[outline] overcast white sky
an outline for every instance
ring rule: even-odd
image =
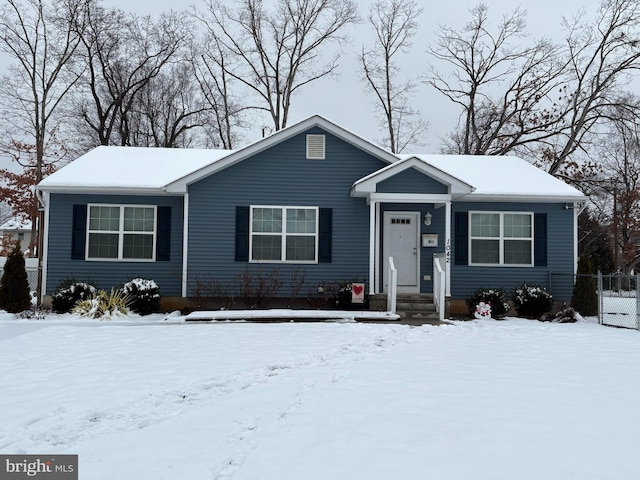
[[[356,53],[371,38],[367,23],[351,28],[350,36],[353,42],[344,48],[338,77],[321,80],[304,88],[292,102],[291,124],[315,114],[319,114],[367,139],[378,141],[383,136],[378,127],[371,95],[367,94],[359,77]],[[432,126],[423,152],[436,153],[440,144],[439,137],[456,127],[459,112],[451,102],[433,89],[420,83],[420,78],[424,75],[431,60],[425,52],[426,45],[434,40],[434,33],[439,25],[463,26],[469,18],[469,9],[478,4],[478,1],[449,0],[444,2],[417,1],[425,8],[419,20],[419,32],[414,38],[412,51],[402,59],[403,74],[415,80],[418,85],[415,103]],[[490,19],[497,23],[501,15],[510,12],[519,5],[526,9],[529,30],[534,37],[549,36],[560,40],[562,36],[561,22],[562,16],[571,16],[581,8],[590,13],[596,12],[599,0],[537,0],[529,2],[518,2],[511,0],[484,0],[489,7]],[[178,10],[186,8],[184,0],[106,0],[105,3],[142,14],[155,13],[171,9]],[[363,19],[373,1],[370,0],[358,0],[358,5]],[[270,121],[265,119],[264,125],[270,125]],[[195,1],[197,7],[204,3]]]
[[[290,118],[290,125],[313,114],[319,114],[369,140],[377,141],[383,138],[375,117],[375,106],[360,80],[356,55],[362,44],[369,41],[371,33],[365,22],[349,31],[353,42],[344,48],[338,77],[320,80],[304,88],[293,100]],[[437,153],[440,142],[439,137],[452,130],[457,124],[459,112],[452,103],[433,89],[419,82],[431,60],[425,53],[426,44],[434,41],[434,33],[438,25],[461,26],[469,19],[469,9],[479,2],[450,0],[445,2],[418,2],[424,5],[424,11],[419,19],[419,31],[414,39],[412,51],[401,60],[402,73],[418,83],[417,95],[414,100],[417,107],[431,124],[430,132],[421,151],[425,153]],[[534,37],[547,36],[560,40],[562,36],[561,22],[562,16],[571,16],[580,9],[584,9],[589,13],[595,13],[599,0],[536,0],[522,5],[527,11],[528,29]],[[183,0],[105,0],[105,5],[111,5],[141,14],[154,14],[171,9],[177,10],[188,8]],[[489,7],[490,19],[496,24],[501,15],[512,11],[519,3],[509,0],[484,0]],[[358,1],[361,15],[365,17],[372,0]],[[247,134],[248,139],[258,139],[261,125],[257,122],[255,133]],[[7,68],[0,57],[0,72]],[[270,125],[270,121],[265,118],[263,125]],[[203,5],[196,0],[196,5]]]

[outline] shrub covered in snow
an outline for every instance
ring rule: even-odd
[[[474,315],[476,311],[477,307],[480,303],[489,304],[491,309],[491,316],[494,318],[499,318],[504,316],[509,311],[510,307],[506,300],[506,295],[503,289],[499,288],[477,288],[466,301],[467,306],[470,314]]]
[[[159,310],[160,300],[159,288],[155,281],[140,278],[136,278],[124,284],[122,292],[130,298],[129,308],[134,312],[144,315]]]
[[[552,296],[545,288],[540,286],[523,284],[515,289],[513,297],[514,306],[518,315],[531,318],[538,318],[551,310],[553,305]]]
[[[73,309],[73,313],[86,317],[95,318],[110,318],[129,314],[128,302],[129,304],[129,299],[126,294],[119,290],[111,290],[110,295],[101,290],[93,294],[90,298],[80,301]]]
[[[96,287],[88,283],[82,282],[78,282],[73,279],[68,279],[61,282],[57,290],[52,296],[52,308],[55,313],[68,313],[75,307],[78,302],[91,298],[97,291]]]

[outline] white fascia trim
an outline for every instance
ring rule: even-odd
[[[443,204],[451,201],[451,195],[447,194],[416,194],[398,193],[400,194],[392,193],[371,193],[369,196],[370,201],[386,203],[441,203]]]
[[[181,285],[181,296],[185,298],[187,297],[188,281],[188,248],[189,234],[188,230],[189,222],[189,194],[185,192],[183,203],[183,244],[182,253],[183,257]]]
[[[127,195],[166,195],[167,193],[163,188],[155,187],[151,187],[147,188],[143,187],[135,188],[119,187],[115,186],[111,187],[79,186],[38,186],[37,190],[41,192],[72,194],[104,194]]]
[[[394,176],[410,168],[415,168],[425,175],[443,183],[448,186],[450,191],[458,193],[467,194],[474,191],[475,187],[451,175],[416,157],[410,157],[387,166],[360,179],[355,182],[352,187],[352,196],[362,196],[376,191],[376,187],[378,183]]]
[[[587,199],[585,196],[565,195],[493,195],[489,194],[485,195],[481,194],[470,194],[461,199],[464,201],[487,202],[518,202],[541,203],[570,203],[583,202]]]
[[[188,185],[202,178],[217,172],[284,141],[292,137],[302,133],[313,127],[318,127],[335,136],[386,162],[391,163],[399,161],[396,156],[318,115],[315,115],[296,124],[278,131],[213,163],[191,173],[169,184],[165,188],[167,192],[173,192],[182,193],[186,191]]]

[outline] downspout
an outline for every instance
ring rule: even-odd
[[[181,287],[181,294],[183,298],[187,298],[188,286],[188,248],[189,234],[188,230],[189,222],[189,193],[184,193],[183,210],[183,248],[182,253],[183,257]]]
[[[35,192],[40,206],[38,209],[38,258],[37,281],[36,297],[39,305],[41,306],[46,292],[46,267],[47,263],[46,260],[48,253],[49,207],[49,194],[43,194],[43,192],[36,188]]]

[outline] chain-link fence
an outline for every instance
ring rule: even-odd
[[[637,293],[637,288],[640,283],[640,275],[626,275],[618,274],[606,275],[598,274],[598,281],[599,312],[598,317],[599,323],[604,325],[636,329],[640,330],[640,297]]]
[[[36,291],[37,287],[38,271],[37,267],[31,267],[27,266],[25,268],[29,285],[31,291]],[[4,270],[2,265],[0,268],[0,280]]]

